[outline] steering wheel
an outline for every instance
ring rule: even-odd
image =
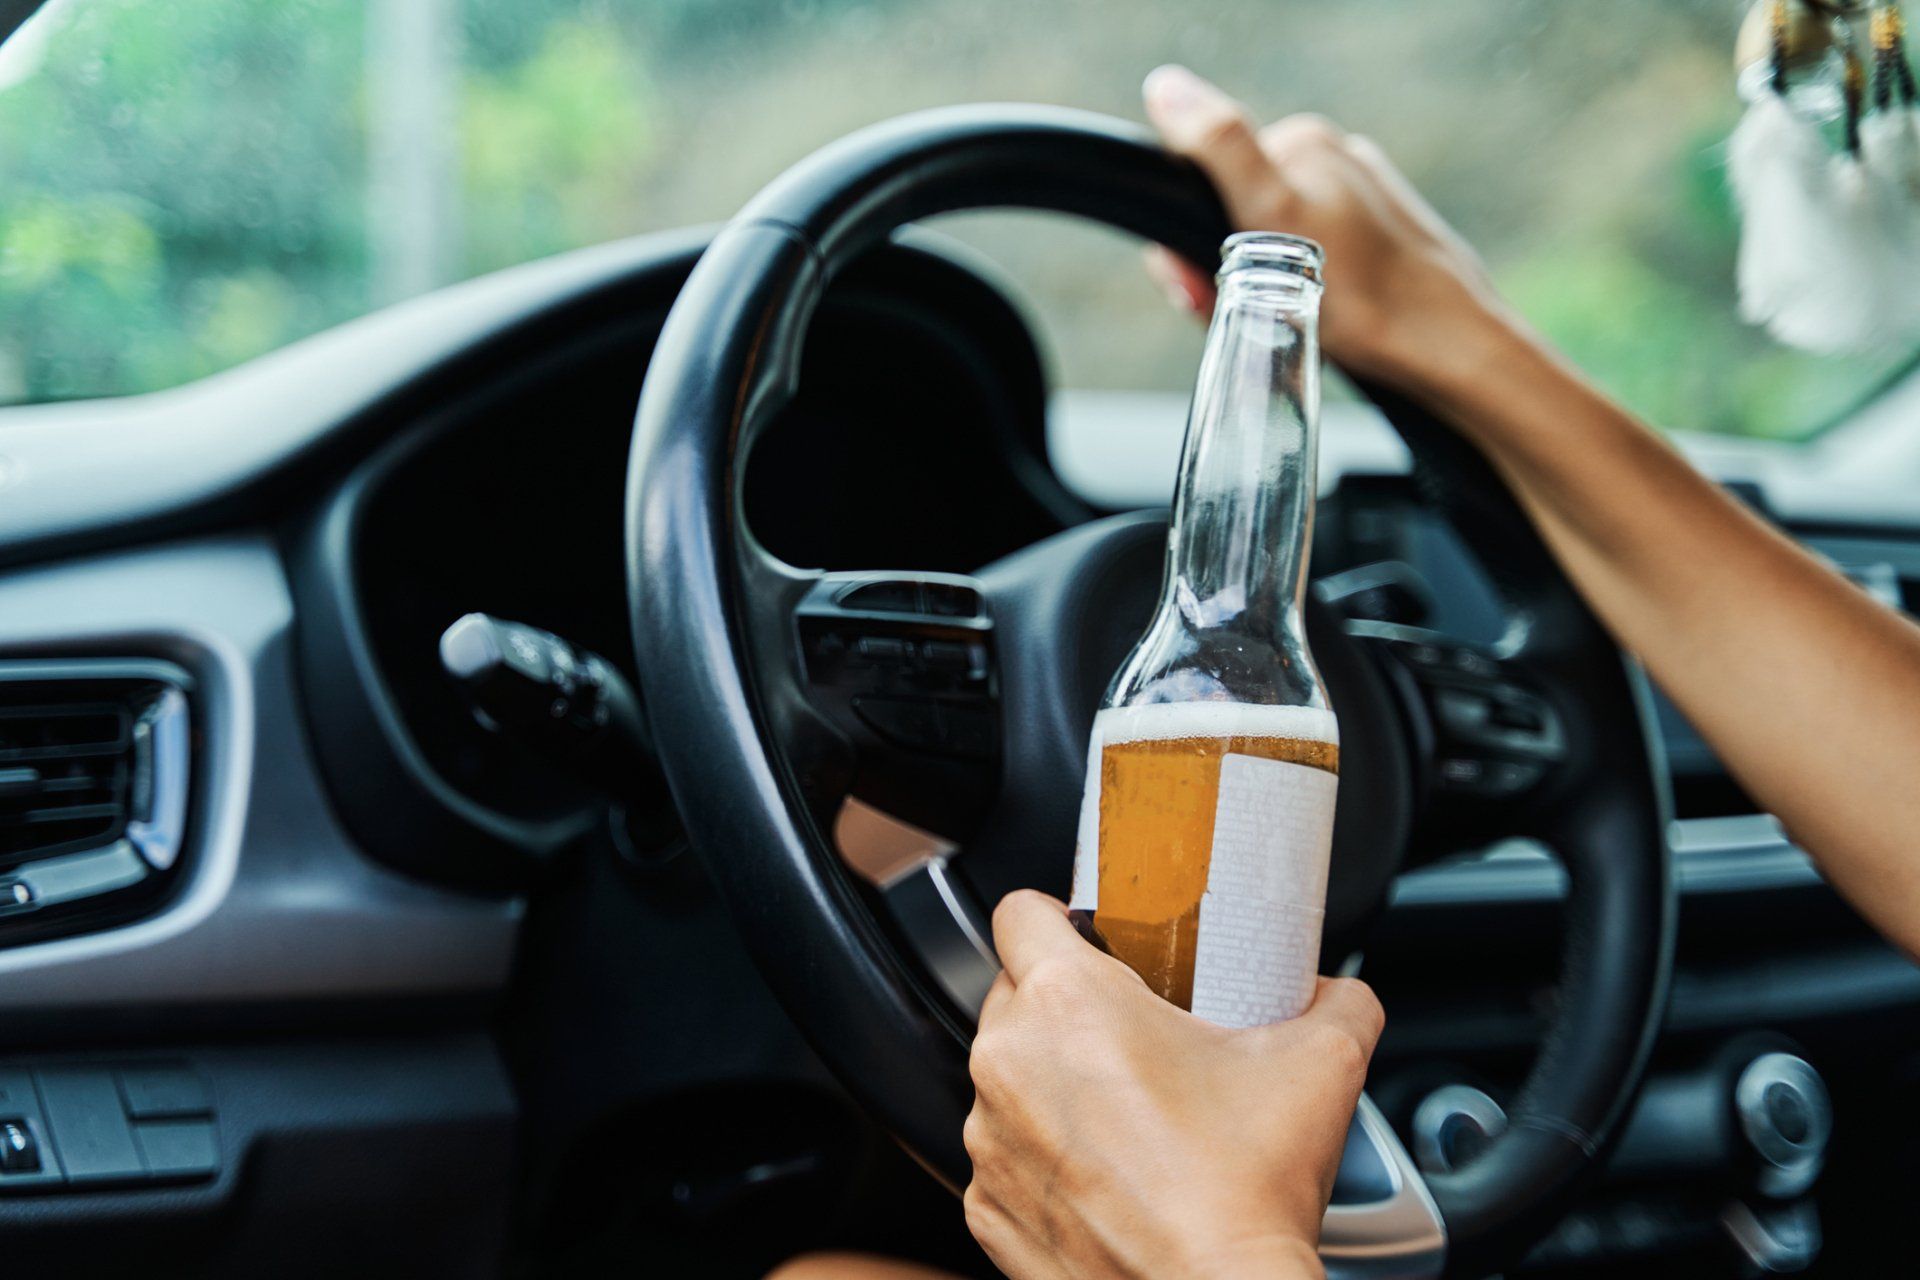
[[[1210,270],[1230,225],[1208,180],[1132,124],[1037,106],[926,111],[862,131],[821,150],[768,185],[715,238],[674,304],[646,375],[631,448],[626,556],[635,645],[654,741],[688,832],[765,977],[828,1066],[925,1166],[955,1189],[970,1177],[960,1131],[972,1097],[966,1062],[975,1011],[995,970],[981,906],[1019,885],[1065,890],[1089,729],[1104,683],[1152,612],[1165,543],[1161,516],[1120,516],[1061,532],[971,576],[907,572],[823,573],[783,564],[756,542],[743,517],[742,477],[755,434],[795,393],[803,340],[826,288],[850,262],[912,220],[965,209],[1011,206],[1073,214],[1161,243]],[[1480,649],[1392,622],[1348,620],[1316,600],[1308,634],[1342,720],[1344,747],[1324,960],[1336,963],[1355,946],[1413,840],[1518,835],[1545,843],[1569,873],[1562,971],[1539,1051],[1501,1134],[1460,1169],[1423,1175],[1370,1102],[1355,1121],[1321,1249],[1331,1271],[1371,1275],[1477,1274],[1514,1260],[1555,1221],[1603,1156],[1638,1088],[1665,1003],[1676,911],[1658,763],[1643,680],[1584,606],[1485,460],[1406,399],[1363,385],[1411,449],[1420,499],[1449,522],[1498,587],[1508,626],[1500,642]],[[1435,766],[1439,744],[1484,766],[1474,786]]]

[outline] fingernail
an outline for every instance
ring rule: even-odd
[[[1170,112],[1177,113],[1188,111],[1203,101],[1206,91],[1206,84],[1190,70],[1179,64],[1165,64],[1150,71],[1143,84],[1143,93],[1150,104]]]

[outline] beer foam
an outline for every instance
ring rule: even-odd
[[[1187,702],[1148,704],[1104,709],[1096,715],[1093,738],[1100,744],[1199,738],[1262,737],[1299,739],[1339,744],[1338,722],[1332,710],[1317,707],[1264,705],[1229,702]]]

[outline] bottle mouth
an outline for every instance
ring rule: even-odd
[[[1221,249],[1222,264],[1217,277],[1221,280],[1245,270],[1281,273],[1303,279],[1317,285],[1322,284],[1324,256],[1321,246],[1311,239],[1275,232],[1241,232],[1226,238]]]

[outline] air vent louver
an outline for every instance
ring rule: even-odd
[[[85,689],[72,702],[38,701],[49,691],[35,690],[35,703],[0,707],[0,868],[71,849],[103,845],[123,835],[129,819],[135,708],[125,701],[97,701],[97,690]]]
[[[160,902],[186,849],[192,746],[190,675],[171,663],[145,659],[0,660],[0,948],[105,926],[135,917]]]

